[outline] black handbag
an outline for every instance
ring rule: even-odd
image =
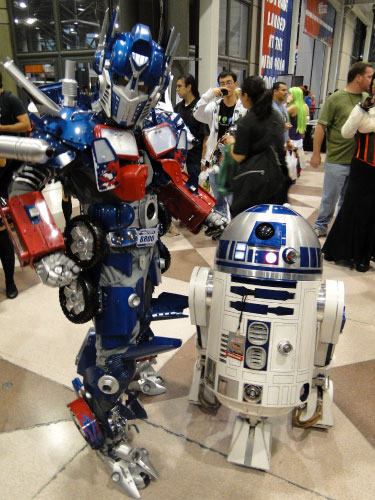
[[[231,207],[231,212],[233,217],[245,210],[255,205],[262,204],[281,204],[285,202],[287,188],[285,177],[282,172],[277,154],[272,146],[267,146],[264,150],[246,159],[236,167],[232,182],[233,194],[233,201]]]

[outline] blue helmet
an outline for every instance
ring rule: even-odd
[[[152,40],[150,29],[145,25],[137,24],[131,32],[123,32],[115,33],[115,26],[118,13],[116,9],[106,35],[105,32],[108,25],[108,11],[107,11],[97,51],[95,55],[94,70],[98,73],[100,82],[99,97],[96,107],[103,110],[107,116],[113,118],[120,126],[129,127],[139,124],[148,116],[150,109],[156,105],[162,94],[168,86],[172,57],[172,52],[167,49],[165,54],[160,45]],[[176,47],[176,43],[173,44],[173,52]]]

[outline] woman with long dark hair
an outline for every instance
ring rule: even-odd
[[[232,144],[231,155],[239,164],[234,175],[234,182],[237,178],[251,190],[246,200],[242,194],[237,196],[234,188],[231,212],[233,217],[244,210],[256,204],[263,203],[270,203],[281,204],[287,202],[287,193],[290,183],[285,162],[284,135],[284,123],[281,116],[272,106],[272,92],[266,89],[264,81],[261,77],[252,76],[245,79],[241,88],[241,100],[244,107],[248,109],[247,114],[237,122],[236,138],[229,135],[225,136],[225,144]],[[244,171],[244,165],[249,163],[250,158],[255,160],[256,168],[249,171]],[[272,171],[273,178],[268,178],[267,174]],[[272,170],[268,169],[271,164]]]

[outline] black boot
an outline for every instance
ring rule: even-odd
[[[360,259],[360,260],[356,262],[356,266],[355,267],[358,272],[367,272],[370,268],[370,264],[368,260],[364,259]]]

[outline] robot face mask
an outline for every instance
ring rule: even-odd
[[[160,46],[152,40],[149,28],[138,23],[130,33],[119,33],[114,36],[111,53],[104,59],[103,80],[103,90],[99,99],[105,112],[111,116],[119,125],[129,127],[140,121],[148,115],[151,107],[156,105],[162,91],[167,87],[169,79],[167,71],[166,59]]]

